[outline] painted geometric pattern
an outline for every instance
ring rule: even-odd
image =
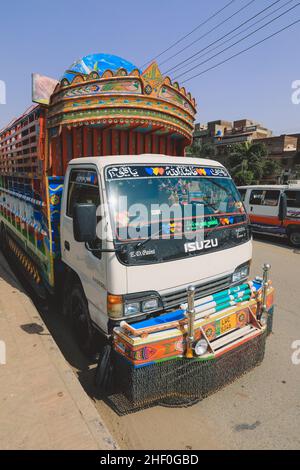
[[[51,219],[52,239],[52,248],[53,254],[56,259],[60,256],[60,221],[61,205],[61,201],[63,189],[64,177],[49,177],[49,192],[50,214]]]
[[[114,108],[109,111],[106,109],[96,109],[85,111],[81,111],[69,113],[65,113],[51,120],[51,126],[57,125],[60,123],[64,124],[81,121],[93,121],[93,119],[102,118],[103,122],[110,124],[114,123],[113,119],[116,118],[131,119],[135,119],[129,124],[137,123],[136,119],[141,119],[140,123],[143,124],[143,120],[155,120],[159,123],[164,123],[171,126],[178,126],[178,133],[187,134],[191,133],[190,128],[178,119],[169,115],[154,111],[144,111],[137,109]]]
[[[95,54],[86,57],[74,63],[67,71],[51,98],[48,118],[48,127],[54,127],[62,124],[69,125],[81,124],[82,120],[94,119],[96,123],[106,118],[112,119],[116,117],[133,119],[140,117],[146,121],[154,119],[166,129],[171,124],[177,126],[173,129],[175,134],[183,135],[187,139],[191,141],[196,111],[195,101],[184,87],[180,88],[177,82],[172,83],[170,78],[163,76],[155,62],[149,65],[143,73],[132,64],[118,57],[101,54]],[[131,127],[136,128],[135,120]],[[114,125],[114,121],[108,124]]]
[[[150,334],[143,340],[136,345],[132,344],[132,338],[126,336],[124,332],[117,330],[114,333],[114,349],[128,360],[135,368],[144,365],[148,365],[170,359],[183,356],[186,348],[186,333],[174,327],[164,332],[160,333],[160,340],[154,340],[156,333]],[[207,339],[211,341],[217,338],[222,334],[221,327],[221,319],[213,321],[207,321],[202,327]],[[236,321],[235,328],[242,328],[251,322],[248,308],[235,308]],[[274,300],[273,288],[267,296],[267,307],[269,311],[272,308]],[[195,325],[195,341],[199,340],[202,334],[199,326]],[[252,307],[258,303],[252,300],[249,303],[252,313],[256,314],[256,308]],[[228,318],[234,314],[231,312]]]

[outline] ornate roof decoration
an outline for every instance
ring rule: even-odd
[[[162,75],[157,64],[152,62],[143,73],[132,64],[118,57],[101,54],[94,54],[76,62],[68,69],[55,89],[51,97],[48,118],[48,127],[52,128],[63,125],[74,126],[86,124],[105,127],[109,125],[119,129],[141,127],[146,129],[157,128],[160,132],[183,138],[190,142],[192,138],[196,109],[195,98],[176,82],[172,83],[171,79]]]

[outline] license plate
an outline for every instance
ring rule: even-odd
[[[220,330],[221,334],[227,333],[226,332],[236,328],[236,323],[237,325],[236,319],[236,315],[231,315],[227,317],[220,320]]]

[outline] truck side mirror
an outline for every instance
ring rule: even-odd
[[[282,222],[286,217],[287,211],[287,198],[285,193],[282,193],[280,197],[279,212],[279,218]]]
[[[75,204],[73,210],[73,228],[74,238],[77,242],[81,242],[90,243],[96,240],[96,228],[97,224],[96,211],[97,210],[96,205],[92,204],[85,203],[83,204]]]

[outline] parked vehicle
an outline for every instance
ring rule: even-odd
[[[291,245],[296,247],[300,247],[300,185],[294,184],[288,185],[275,185],[253,186],[246,186],[238,188],[247,211],[249,215],[253,232],[268,234],[281,237],[287,237]]]
[[[97,380],[99,387],[108,388],[109,376],[132,407],[140,407],[163,398],[201,398],[259,363],[263,359],[266,334],[272,329],[273,307],[273,289],[268,279],[268,266],[264,271],[264,279],[248,281],[252,247],[249,221],[238,192],[226,169],[218,162],[183,156],[185,146],[191,142],[196,103],[187,91],[162,76],[155,63],[142,73],[131,64],[112,56],[97,55],[84,58],[68,70],[50,97],[49,105],[36,105],[0,132],[0,209],[1,243],[22,266],[28,278],[39,293],[63,294],[64,311],[69,317],[80,347],[89,355],[99,348],[98,337],[102,337]]]

